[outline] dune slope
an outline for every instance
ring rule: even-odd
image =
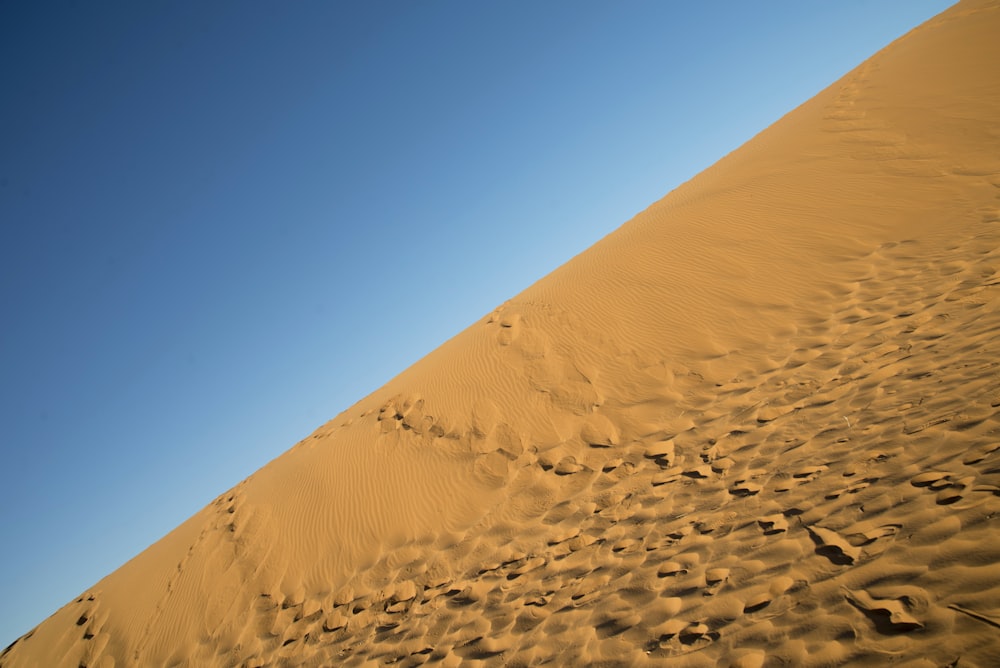
[[[20,639],[0,655],[0,666],[108,666],[535,665],[839,665],[990,666],[1000,649],[1000,240],[1000,4],[965,1],[901,38],[739,149],[456,337],[247,479]]]

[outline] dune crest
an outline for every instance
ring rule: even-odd
[[[1000,96],[1000,4],[965,1],[904,36],[743,146],[451,340],[228,492],[30,632],[0,654],[0,666],[110,666],[537,665],[639,665],[740,666],[862,664],[989,666],[1000,653],[1000,535],[993,524],[1000,509]]]

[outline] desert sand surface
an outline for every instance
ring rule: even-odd
[[[1000,666],[1000,115],[1000,3],[962,2],[893,43],[808,102],[589,249],[473,325],[234,488],[25,635],[0,655],[2,668],[64,666],[563,666]]]

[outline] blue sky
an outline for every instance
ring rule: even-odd
[[[6,645],[230,487],[496,306],[567,260],[822,89],[883,45],[950,4],[932,0],[715,2],[553,0],[549,2],[49,2],[6,0],[0,3],[0,544],[0,648]]]

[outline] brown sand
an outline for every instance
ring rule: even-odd
[[[19,640],[0,657],[2,667],[427,665],[630,665],[737,666],[818,665],[996,666],[1000,647],[1000,299],[1000,5],[966,1],[898,40],[756,138],[437,350],[230,491]]]

